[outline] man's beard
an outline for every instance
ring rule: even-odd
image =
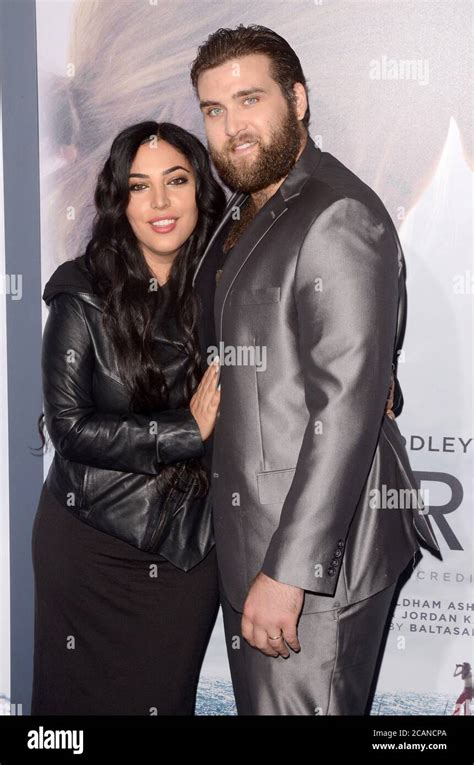
[[[265,144],[258,138],[249,134],[238,138],[238,144],[256,140],[258,145],[257,156],[248,161],[244,158],[235,162],[229,159],[227,151],[218,152],[209,144],[209,150],[210,156],[221,179],[231,190],[252,193],[260,191],[276,183],[288,175],[296,161],[301,145],[302,134],[299,121],[293,109],[290,103],[287,114],[280,126],[272,130],[269,145]],[[232,148],[237,144],[233,141],[228,149]]]

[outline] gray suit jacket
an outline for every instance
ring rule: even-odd
[[[394,371],[405,324],[405,263],[396,230],[379,196],[330,154],[320,151],[309,136],[304,151],[279,189],[259,211],[226,258],[215,296],[215,324],[221,358],[221,405],[214,435],[212,498],[217,554],[222,585],[233,607],[241,611],[252,580],[260,570],[274,579],[306,589],[303,613],[331,610],[366,598],[394,582],[419,547],[419,539],[439,553],[432,527],[416,494],[417,487],[397,424],[384,414],[392,367]],[[231,197],[222,221],[194,274],[198,278],[200,266],[246,195],[238,192]]]

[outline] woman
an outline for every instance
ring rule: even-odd
[[[201,462],[205,443],[214,428],[219,402],[217,365],[206,367],[198,351],[198,310],[191,286],[193,270],[225,205],[225,195],[212,176],[206,150],[194,136],[170,123],[143,122],[121,131],[98,178],[95,194],[96,213],[91,238],[83,255],[58,267],[46,286],[43,298],[50,307],[43,338],[42,358],[45,422],[56,453],[41,494],[34,525],[32,543],[36,593],[34,668],[32,714],[88,714],[193,715],[199,672],[218,609],[217,573],[208,494],[208,470]]]
[[[464,702],[472,700],[472,676],[471,663],[465,662],[462,664],[457,664],[453,676],[454,677],[461,675],[461,678],[464,682],[464,690],[458,698],[455,704],[453,715],[460,715],[460,711]]]

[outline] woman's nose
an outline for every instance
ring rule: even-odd
[[[152,207],[160,209],[168,207],[170,203],[167,192],[166,186],[164,184],[162,187],[158,187],[153,190],[152,194],[151,203]]]

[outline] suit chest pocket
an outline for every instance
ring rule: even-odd
[[[280,504],[284,502],[293,480],[295,474],[296,468],[289,468],[286,469],[260,472],[256,474],[259,500],[261,505],[270,504]]]

